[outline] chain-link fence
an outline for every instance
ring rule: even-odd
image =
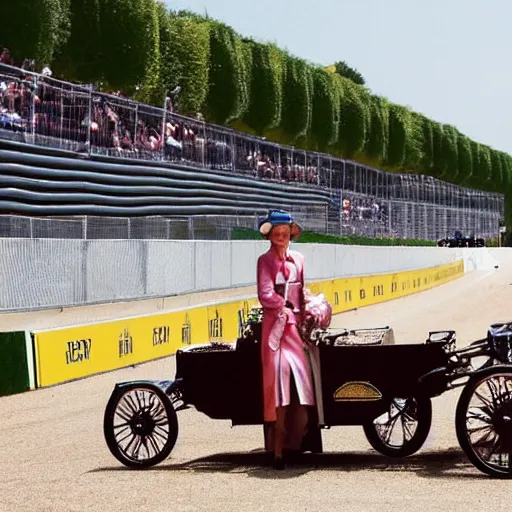
[[[194,216],[186,218],[146,217],[123,218],[119,217],[93,217],[89,216],[77,217],[29,217],[0,215],[0,238],[45,238],[68,239],[152,239],[175,240],[232,240],[233,230],[237,228],[257,230],[259,218],[255,215],[242,216],[238,215],[212,215]],[[320,232],[328,232],[328,207],[315,206],[292,210],[297,220],[308,230]]]
[[[213,170],[251,178],[256,181],[273,181],[317,187],[331,191],[332,202],[324,208],[297,208],[295,212],[306,228],[325,233],[424,239],[435,240],[458,231],[487,238],[497,238],[504,209],[504,195],[476,191],[453,185],[422,175],[389,173],[326,155],[283,146],[255,137],[179,115],[167,109],[153,107],[120,97],[97,92],[90,86],[81,86],[0,64],[0,138],[78,152],[87,158],[96,155],[111,156],[121,159],[138,159]],[[201,216],[192,219],[168,218],[24,218],[7,216],[0,218],[0,236],[67,238],[228,238],[233,226],[253,227],[257,224],[253,215],[239,217]]]
[[[500,214],[467,210],[407,202],[384,201],[379,204],[379,208],[361,207],[347,216],[335,214],[328,206],[298,207],[290,209],[296,219],[306,230],[334,235],[355,235],[373,238],[378,237],[429,240],[433,241],[453,234],[454,229],[460,229],[463,233],[476,234],[487,239],[498,237],[498,225]],[[0,238],[114,239],[212,240],[232,240],[235,228],[257,229],[259,218],[255,215],[250,216],[208,215],[185,218],[147,217],[124,218],[118,217],[26,217],[5,215],[0,217]]]
[[[253,229],[257,228],[257,216],[199,216],[187,218],[143,217],[128,218],[112,217],[93,217],[89,216],[61,218],[43,218],[12,216],[0,216],[0,238],[45,238],[68,239],[115,239],[119,240],[128,239],[200,240],[228,240],[232,238],[232,229],[238,227]]]

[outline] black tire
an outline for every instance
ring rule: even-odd
[[[465,386],[459,398],[457,405],[455,419],[456,432],[458,441],[463,451],[471,463],[483,473],[495,478],[512,478],[512,404],[512,367],[494,366],[471,379]],[[484,451],[490,447],[499,456],[500,462],[506,460],[503,466],[486,460],[479,448]],[[489,392],[493,389],[490,399],[480,400],[482,407],[470,406],[473,398],[483,396],[483,389],[486,385]],[[472,419],[479,425],[470,434],[468,422]],[[471,436],[478,432],[482,436],[479,440]]]
[[[145,469],[160,463],[168,457],[175,445],[178,434],[178,422],[176,412],[171,401],[163,391],[154,385],[133,383],[116,389],[110,398],[105,411],[103,428],[105,440],[110,451],[115,458],[126,466],[132,468]],[[143,447],[148,456],[144,459],[128,454],[128,448],[134,442],[139,451]],[[116,416],[123,420],[125,424],[115,425]],[[128,446],[122,446],[121,441],[129,440]],[[163,440],[163,446],[159,445]],[[146,395],[150,396],[146,400]]]
[[[388,417],[388,420],[381,419],[384,415],[370,422],[363,425],[364,432],[368,441],[373,448],[380,453],[389,457],[402,458],[412,455],[422,447],[430,432],[432,417],[432,406],[430,398],[419,396],[405,399],[396,398],[392,400],[389,412],[385,413]],[[397,424],[399,419],[402,426],[402,431],[404,439],[406,433],[403,421],[405,418],[411,423],[416,423],[416,428],[411,438],[402,442],[401,444],[392,444],[384,439],[380,434],[380,426],[391,426],[392,429]],[[393,409],[397,409],[396,413]]]

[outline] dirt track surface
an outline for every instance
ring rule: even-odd
[[[193,410],[179,412],[180,431],[177,445],[168,460],[153,469],[141,472],[126,469],[111,456],[104,442],[102,427],[104,409],[115,382],[139,378],[173,378],[174,358],[164,360],[52,388],[0,399],[0,510],[9,512],[84,511],[241,511],[379,511],[416,510],[461,512],[490,510],[494,512],[509,510],[512,481],[491,480],[471,466],[458,446],[454,425],[454,413],[459,391],[453,391],[433,400],[433,427],[425,445],[417,454],[400,461],[388,459],[372,450],[359,427],[340,427],[323,432],[325,454],[306,456],[303,463],[279,473],[265,466],[260,453],[263,441],[261,427],[230,427],[229,422],[212,420]],[[484,335],[489,323],[512,319],[512,250],[493,252],[501,262],[500,270],[493,272],[475,272],[449,284],[414,296],[340,315],[334,319],[333,326],[364,327],[390,325],[394,328],[397,343],[425,341],[429,330],[452,328],[457,329],[459,346]]]

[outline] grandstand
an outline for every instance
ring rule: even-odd
[[[290,209],[307,229],[322,233],[434,240],[450,235],[457,230],[486,238],[497,238],[504,211],[504,194],[474,190],[454,185],[425,175],[387,172],[327,154],[302,150],[177,114],[168,102],[164,110],[92,88],[54,79],[47,73],[39,73],[0,63],[0,158],[2,191],[0,197],[0,237],[59,238],[94,238],[229,239],[232,226],[255,227],[258,215],[271,206]],[[130,176],[144,176],[144,184],[129,180]]]

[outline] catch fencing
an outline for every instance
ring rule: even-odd
[[[40,238],[96,240],[101,239],[134,239],[189,240],[233,240],[235,229],[257,230],[260,218],[256,215],[197,215],[186,218],[144,217],[131,218],[82,216],[78,217],[40,217],[0,215],[0,238]],[[305,230],[328,233],[328,206],[315,206],[298,208],[293,206],[289,208]]]
[[[0,64],[0,139],[28,143],[41,147],[71,151],[88,158],[133,159],[191,167],[199,170],[221,172],[252,178],[256,181],[276,181],[293,186],[305,184],[327,190],[332,194],[330,207],[309,210],[301,206],[292,210],[307,227],[323,233],[436,240],[458,231],[487,238],[497,238],[504,211],[504,195],[459,187],[424,175],[389,173],[328,155],[276,144],[263,139],[179,115],[170,109],[168,99],[162,101],[165,108],[149,106],[125,98],[96,91],[93,87],[73,84],[39,74]],[[0,236],[64,238],[178,238],[229,239],[232,226],[253,227],[257,222],[256,217],[248,215],[237,218],[214,216],[189,219],[171,218],[127,218],[97,219],[89,217],[30,219],[7,215],[0,218]]]

